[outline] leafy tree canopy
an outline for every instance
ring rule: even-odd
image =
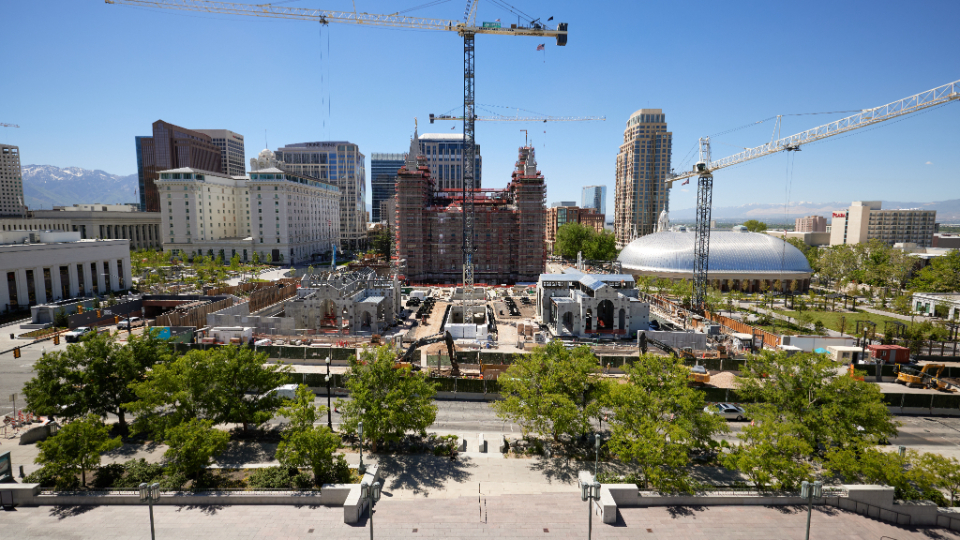
[[[37,443],[40,451],[34,462],[43,465],[47,471],[57,478],[58,487],[69,487],[75,479],[75,474],[79,469],[82,479],[82,484],[86,485],[85,471],[99,465],[102,453],[121,447],[121,437],[109,438],[109,429],[96,414],[88,414],[83,418],[66,424],[52,437]]]
[[[960,291],[960,251],[952,250],[946,255],[932,259],[929,265],[921,270],[911,282],[911,288],[921,292],[951,292]]]
[[[281,410],[280,414],[292,420],[289,427],[285,429],[275,455],[280,463],[290,468],[311,468],[315,485],[345,481],[343,471],[350,472],[342,454],[333,454],[341,445],[341,439],[325,425],[315,426],[314,422],[325,412],[326,407],[313,405],[315,395],[304,385],[299,385],[296,394],[296,399],[289,405]]]
[[[117,415],[121,431],[127,430],[126,415],[129,409],[125,404],[136,398],[128,385],[141,381],[151,367],[168,358],[170,353],[166,342],[157,338],[155,333],[147,333],[141,336],[132,336],[127,346],[118,345],[113,334],[103,333],[86,336],[80,344],[69,344],[66,350],[47,353],[33,365],[36,375],[24,385],[24,393],[28,403],[28,408],[38,414],[70,418],[77,418],[92,413],[98,416]]]
[[[765,222],[761,222],[757,220],[752,219],[744,222],[743,226],[747,228],[749,232],[754,232],[761,233],[767,231],[767,225]]]
[[[687,491],[693,486],[687,466],[692,451],[711,449],[718,446],[713,437],[727,430],[725,420],[719,416],[705,413],[703,393],[688,386],[689,369],[683,365],[682,360],[671,357],[641,354],[634,366],[625,366],[628,384],[610,384],[609,394],[605,401],[615,412],[610,422],[612,434],[609,444],[610,450],[622,460],[637,466],[644,488],[652,485],[661,490],[676,490]]]
[[[612,233],[605,231],[599,233],[592,228],[576,223],[571,222],[558,227],[556,240],[554,247],[554,253],[568,259],[575,259],[578,252],[582,252],[585,259],[594,260],[611,260],[616,258],[618,254],[615,238]]]
[[[437,408],[433,400],[437,387],[421,372],[411,372],[410,367],[394,369],[395,354],[387,344],[376,349],[363,351],[360,359],[351,359],[346,384],[352,399],[348,401],[338,400],[337,404],[342,416],[342,430],[357,434],[359,422],[363,422],[364,439],[369,441],[374,452],[380,442],[400,440],[408,430],[425,435],[426,429],[435,420]]]
[[[251,426],[258,426],[270,419],[281,404],[281,399],[269,391],[287,382],[288,366],[266,364],[266,354],[257,354],[248,348],[231,345],[200,351],[192,351],[174,361],[155,366],[144,381],[131,385],[137,400],[127,405],[138,416],[134,426],[138,432],[150,432],[161,438],[170,427],[192,419],[210,419],[214,424],[229,423],[242,424],[245,430]]]
[[[227,447],[229,440],[229,434],[213,427],[213,421],[194,418],[170,427],[165,431],[165,439],[169,447],[163,456],[172,469],[188,478],[197,479],[208,465],[212,464],[214,457],[222,453]]]
[[[590,431],[590,419],[599,415],[600,402],[596,399],[601,389],[595,377],[600,364],[587,346],[581,346],[569,351],[560,342],[554,341],[542,347],[538,347],[512,364],[499,379],[503,399],[494,403],[493,408],[501,418],[517,422],[527,431],[551,435],[556,441],[562,433],[577,436]]]

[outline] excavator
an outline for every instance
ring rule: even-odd
[[[459,365],[456,359],[456,353],[454,341],[450,333],[446,331],[437,334],[419,339],[412,343],[403,355],[399,356],[396,361],[395,367],[410,367],[412,371],[419,371],[422,369],[419,362],[414,362],[414,356],[417,350],[422,347],[443,341],[446,345],[451,364],[451,371],[450,376],[457,377],[461,376]]]
[[[917,387],[935,389],[943,391],[954,392],[956,391],[951,384],[939,378],[945,368],[945,364],[926,364],[919,370],[898,363],[895,368],[897,373],[897,383],[905,385],[909,387]]]
[[[641,332],[638,340],[641,354],[646,354],[648,343],[653,345],[676,358],[691,359],[697,360],[695,356],[689,349],[681,349],[679,352],[672,347],[658,340],[647,337],[645,332]],[[705,367],[698,364],[692,367],[688,379],[689,386],[703,386],[709,384],[710,380],[710,376]]]

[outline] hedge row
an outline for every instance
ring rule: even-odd
[[[285,346],[271,345],[269,346],[256,346],[256,352],[268,354],[268,358],[275,359],[302,360],[323,360],[329,355],[331,359],[344,361],[356,357],[357,349],[336,347],[326,348],[299,346]],[[185,354],[191,350],[205,350],[222,346],[221,344],[173,343],[174,351],[180,355]]]

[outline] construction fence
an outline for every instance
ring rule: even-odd
[[[280,283],[254,291],[250,294],[249,303],[249,313],[253,314],[264,308],[290,298],[296,295],[297,287],[291,283]]]
[[[235,302],[231,296],[222,300],[208,303],[193,307],[183,311],[174,311],[157,316],[153,326],[189,326],[200,328],[207,326],[206,321],[206,315],[232,306]]]
[[[354,348],[328,347],[310,347],[270,345],[266,346],[255,346],[254,350],[258,353],[265,353],[270,360],[280,360],[322,362],[329,356],[331,360],[341,362],[356,358],[358,349]],[[224,346],[223,344],[175,343],[172,348],[179,356],[193,350],[206,350]]]

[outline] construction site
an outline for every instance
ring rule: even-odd
[[[474,245],[473,264],[476,283],[494,285],[536,281],[545,268],[546,257],[545,238],[545,179],[537,167],[534,147],[522,146],[510,181],[505,189],[440,189],[426,164],[426,158],[420,154],[415,134],[405,165],[398,171],[396,187],[395,258],[408,284],[463,284],[463,215],[465,206],[472,206],[474,219]]]

